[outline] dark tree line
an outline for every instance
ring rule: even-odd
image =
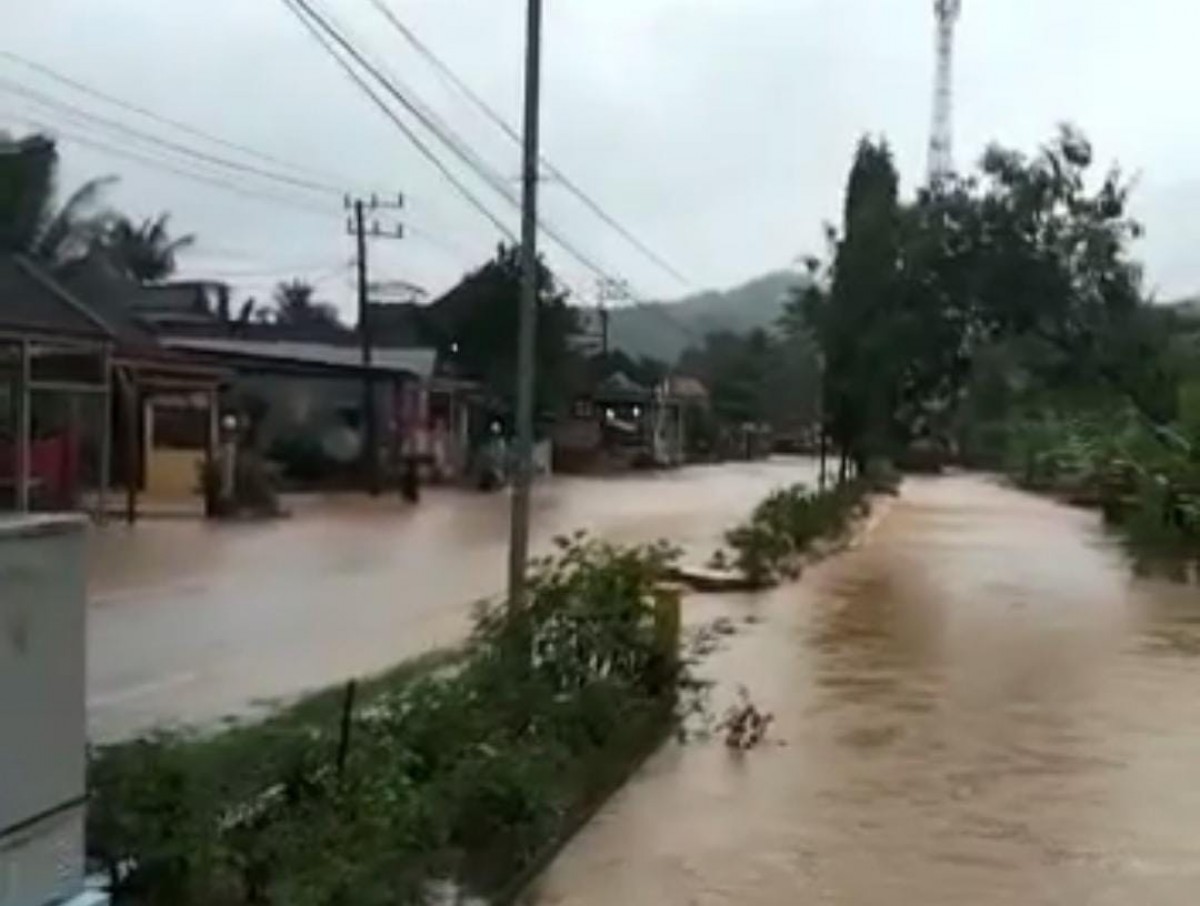
[[[862,467],[872,458],[895,456],[919,439],[947,436],[982,357],[996,346],[1020,341],[1036,351],[1025,363],[1044,381],[1103,382],[1153,422],[1172,417],[1171,378],[1150,350],[1157,349],[1162,328],[1141,292],[1141,273],[1129,250],[1141,229],[1127,214],[1128,185],[1118,169],[1093,178],[1093,147],[1077,130],[1065,127],[1032,157],[996,146],[987,151],[974,173],[943,180],[906,205],[898,199],[898,178],[887,142],[864,139],[858,147],[848,183],[842,227],[831,231],[829,260],[809,262],[812,282],[793,299],[786,319],[810,328],[824,359],[823,426],[834,444]]]

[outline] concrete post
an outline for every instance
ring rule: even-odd
[[[0,750],[0,904],[18,906],[84,901],[85,733],[85,595],[83,522],[78,517],[44,516],[0,520],[0,713],[4,720]]]

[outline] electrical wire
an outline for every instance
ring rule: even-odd
[[[65,141],[133,162],[192,181],[234,193],[241,197],[249,197],[323,217],[341,216],[339,211],[323,208],[306,198],[291,198],[233,182],[219,176],[191,167],[185,167],[172,160],[124,148],[118,148],[86,132],[71,131],[58,123],[19,113],[10,113],[9,118],[22,121],[36,129],[53,133]],[[464,262],[470,263],[472,256],[464,251],[464,247],[442,235],[406,221],[404,230]],[[75,113],[67,113],[78,121],[84,119]],[[79,127],[87,130],[86,124]]]
[[[342,197],[345,193],[336,187],[281,173],[195,149],[185,144],[161,137],[98,114],[91,113],[69,103],[64,102],[17,82],[0,77],[0,89],[25,98],[50,109],[67,112],[124,136],[131,136],[138,140],[158,146],[203,162],[305,190]]]
[[[522,202],[502,178],[484,164],[477,166],[472,162],[480,160],[453,131],[442,129],[442,121],[429,111],[427,106],[419,104],[408,97],[382,72],[382,68],[370,62],[362,51],[354,47],[345,35],[337,32],[336,24],[331,24],[328,16],[323,17],[312,8],[313,0],[284,0],[290,4],[295,4],[303,8],[314,20],[394,97],[445,145],[513,206],[519,210]],[[601,280],[613,280],[610,273],[564,238],[558,231],[539,218],[539,226],[544,233]],[[637,308],[648,310],[692,340],[700,339],[698,332],[672,316],[661,305],[643,302],[631,289],[625,295]],[[628,288],[628,281],[615,281],[623,283]]]
[[[243,280],[297,277],[304,277],[306,281],[314,284],[323,282],[350,270],[354,263],[341,262],[331,267],[327,261],[313,266],[279,267],[270,269],[242,271],[234,270],[229,271],[204,269],[204,273],[218,279]]]
[[[327,181],[327,188],[338,191],[337,185],[346,181],[330,174],[301,165],[267,153],[250,146],[225,139],[178,120],[100,90],[86,83],[65,74],[45,64],[27,58],[8,50],[0,49],[0,57],[89,96],[147,118],[158,123],[231,150],[254,157],[263,162],[308,175]]]
[[[66,129],[59,124],[26,115],[16,114],[11,117],[22,121],[33,128],[54,135],[60,139],[116,157],[133,161],[148,167],[170,173],[176,176],[227,191],[240,197],[264,201],[322,217],[340,216],[340,212],[265,191],[193,169],[185,169],[177,164],[124,148],[119,148],[90,136]]]
[[[368,0],[399,34],[437,71],[446,79],[491,122],[519,145],[523,141],[519,131],[476,92],[447,64],[439,57],[397,16],[384,0]],[[691,281],[612,216],[592,197],[545,156],[539,156],[540,163],[551,176],[605,223],[662,270],[686,286],[693,286]]]
[[[336,49],[314,23],[308,19],[300,7],[303,0],[282,0],[286,8],[299,20],[306,30],[337,63],[343,71],[411,142],[421,155],[427,159],[473,208],[480,213],[510,241],[517,241],[516,234],[501,220],[484,203],[389,106],[343,56]]]
[[[474,155],[452,136],[448,136],[439,129],[436,123],[408,98],[343,35],[332,26],[326,17],[315,11],[310,0],[282,0],[291,12],[303,19],[302,12],[311,20],[309,24],[319,28],[335,42],[379,83],[383,89],[413,115],[456,156],[516,208],[520,209],[521,203],[502,178],[479,168],[473,159]],[[607,277],[608,272],[587,255],[578,249],[549,224],[539,218],[539,226],[544,233],[570,255],[598,276]],[[394,122],[399,121],[392,110],[372,93],[373,99],[385,109]],[[339,55],[338,58],[347,72],[353,72],[353,67]],[[361,87],[363,78],[355,72],[353,76]],[[506,228],[505,233],[515,242],[517,238]],[[446,173],[447,168],[438,160],[439,169]],[[405,125],[404,132],[412,138],[412,131]],[[329,50],[329,43],[322,41],[323,45]],[[433,161],[437,156],[425,154]],[[496,222],[494,216],[489,213],[489,218]]]

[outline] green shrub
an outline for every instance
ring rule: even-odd
[[[275,439],[268,452],[269,459],[279,464],[284,479],[301,484],[314,484],[326,482],[345,475],[346,466],[331,459],[325,451],[318,434],[312,430],[294,430]]]
[[[442,879],[484,893],[502,888],[671,728],[677,693],[688,681],[660,637],[659,608],[674,604],[662,582],[676,554],[663,545],[622,549],[577,537],[561,540],[558,556],[534,565],[526,608],[514,619],[497,607],[481,611],[470,644],[453,663],[378,685],[353,714],[351,744],[343,773],[336,769],[338,709],[304,704],[260,725],[232,730],[212,737],[161,737],[95,752],[90,765],[89,853],[110,872],[118,904],[394,904],[419,902],[429,885]]]
[[[233,484],[233,496],[231,500],[223,499],[223,467],[218,457],[199,465],[199,483],[205,500],[208,515],[214,517],[229,517],[246,514],[262,517],[278,516],[283,512],[279,499],[279,483],[273,465],[251,450],[244,449],[238,451],[234,469]]]
[[[848,483],[821,492],[811,493],[800,484],[774,491],[756,507],[747,521],[726,533],[726,543],[732,551],[732,557],[719,551],[716,560],[730,563],[753,585],[766,586],[798,575],[803,557],[819,539],[836,537],[844,533],[853,519],[869,507],[868,494],[876,490],[895,490],[897,480],[889,473]]]

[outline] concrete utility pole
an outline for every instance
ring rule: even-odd
[[[398,195],[395,201],[382,201],[373,194],[369,199],[345,199],[345,206],[353,212],[353,219],[347,226],[348,232],[356,238],[358,317],[358,326],[363,374],[361,439],[362,443],[361,462],[365,483],[371,496],[378,496],[381,491],[378,448],[379,437],[372,370],[373,364],[373,339],[370,320],[367,239],[403,239],[403,227],[395,224],[390,231],[383,231],[377,219],[368,227],[366,220],[366,210],[397,210],[403,207],[403,195]]]
[[[525,99],[521,257],[522,272],[518,353],[515,474],[512,495],[508,595],[508,604],[513,613],[524,605],[529,544],[530,500],[532,476],[534,394],[535,384],[535,354],[538,306],[537,203],[539,165],[542,0],[528,0]]]
[[[601,337],[602,353],[606,359],[610,351],[610,319],[611,313],[607,304],[614,301],[621,302],[628,301],[631,295],[628,282],[607,277],[603,277],[597,280],[598,310],[601,328]]]

